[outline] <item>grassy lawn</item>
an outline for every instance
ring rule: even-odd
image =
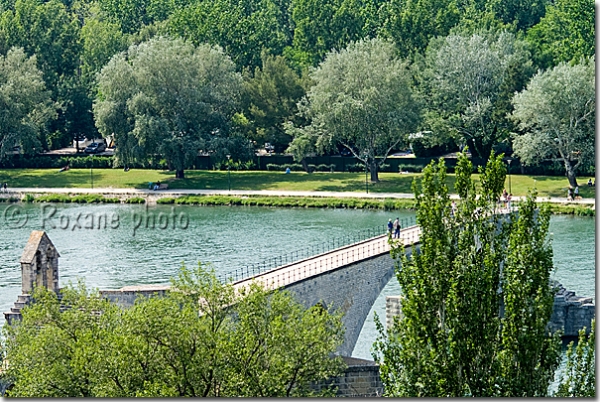
[[[340,191],[365,192],[365,176],[361,173],[315,173],[293,172],[287,175],[281,172],[231,171],[231,188],[235,190],[279,190],[302,191]],[[169,189],[228,189],[227,171],[185,171],[186,179],[174,179],[174,172],[151,170],[132,170],[128,172],[118,169],[93,169],[93,177],[94,187],[134,188],[147,188],[148,182],[159,181],[169,183]],[[73,169],[59,173],[57,169],[1,169],[0,174],[0,182],[8,182],[8,187],[60,187],[87,188],[91,187],[91,178],[90,169]],[[526,195],[529,188],[537,187],[539,196],[566,197],[568,182],[565,177],[541,176],[525,176],[512,174],[511,183],[513,195]],[[413,179],[419,179],[420,174],[380,173],[380,183],[369,183],[369,191],[376,193],[412,193],[411,187]],[[586,187],[588,177],[579,177],[580,195],[585,198],[595,198],[594,188]],[[447,182],[452,192],[454,181],[454,175],[449,173]],[[479,175],[473,175],[477,181]],[[509,186],[507,177],[506,188]]]

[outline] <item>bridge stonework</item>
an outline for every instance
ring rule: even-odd
[[[355,263],[308,278],[296,282],[285,287],[306,307],[311,307],[321,302],[329,309],[340,310],[344,315],[342,320],[345,328],[345,341],[338,351],[342,356],[351,356],[364,323],[373,304],[394,274],[394,262],[388,253]]]

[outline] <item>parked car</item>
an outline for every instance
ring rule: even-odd
[[[87,153],[93,154],[103,152],[106,150],[106,145],[103,143],[94,142],[85,148],[84,152]]]

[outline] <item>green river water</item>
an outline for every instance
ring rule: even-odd
[[[177,272],[182,262],[191,267],[200,261],[213,264],[217,273],[225,273],[247,264],[259,263],[267,259],[308,247],[317,247],[334,239],[385,224],[389,218],[414,218],[414,213],[409,211],[397,212],[321,209],[285,209],[254,207],[224,207],[105,205],[34,204],[0,204],[0,308],[3,312],[9,310],[20,292],[21,281],[19,261],[31,230],[46,230],[60,254],[59,267],[61,287],[81,276],[89,287],[104,289],[117,289],[125,285],[167,283]],[[552,216],[550,229],[554,250],[555,272],[553,276],[569,289],[583,296],[595,296],[595,219],[587,217]],[[385,296],[399,294],[399,287],[394,277],[378,298],[365,323],[353,354],[357,357],[371,359],[370,348],[376,336],[373,314],[374,310],[385,321]],[[155,225],[152,229],[152,218],[146,223],[147,216],[154,216]],[[4,316],[0,315],[0,327],[4,322]],[[97,220],[102,220],[100,230]]]

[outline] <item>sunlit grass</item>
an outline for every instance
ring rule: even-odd
[[[8,182],[9,188],[18,187],[52,187],[91,188],[93,179],[93,188],[148,188],[148,182],[160,181],[169,184],[169,189],[228,189],[228,175],[226,171],[185,171],[186,179],[176,179],[173,171],[143,170],[133,169],[127,172],[119,169],[72,169],[61,173],[56,169],[2,169],[0,173],[0,182]],[[236,190],[269,190],[353,192],[362,193],[366,192],[365,175],[361,173],[332,173],[318,172],[310,174],[295,171],[288,175],[281,172],[249,171],[231,171],[231,189]],[[568,186],[566,177],[517,175],[513,174],[506,181],[506,189],[511,188],[513,195],[520,196],[526,195],[529,189],[536,187],[539,196],[566,197]],[[419,174],[380,173],[380,183],[368,183],[369,192],[378,193],[412,193],[412,181],[421,179]],[[595,189],[585,186],[589,177],[579,177],[580,195],[585,198],[595,198]],[[452,193],[454,187],[454,174],[448,174],[447,183]],[[474,175],[475,180],[478,181],[478,175]]]

